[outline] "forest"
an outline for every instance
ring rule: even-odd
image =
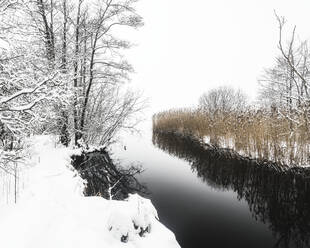
[[[66,146],[70,144],[77,146],[96,145],[104,146],[110,143],[120,129],[132,129],[139,120],[136,114],[145,106],[140,94],[132,90],[127,86],[133,69],[124,55],[124,51],[130,48],[132,44],[127,38],[121,35],[126,29],[137,29],[143,25],[142,17],[135,11],[136,0],[123,0],[119,1],[107,0],[102,1],[90,0],[35,1],[19,0],[14,1],[6,0],[0,0],[0,148],[0,162],[3,169],[8,169],[11,162],[21,159],[23,150],[25,138],[31,135],[44,134],[57,134],[60,142]]]

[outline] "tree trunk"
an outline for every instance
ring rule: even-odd
[[[82,136],[81,131],[78,124],[78,74],[78,59],[80,47],[79,41],[80,43],[80,22],[81,8],[82,0],[79,0],[77,16],[76,20],[75,39],[75,55],[73,67],[74,67],[74,94],[74,105],[73,107],[74,111],[73,115],[74,121],[74,131],[75,145],[79,145],[78,141]]]

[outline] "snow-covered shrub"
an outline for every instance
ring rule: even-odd
[[[138,236],[142,237],[151,232],[152,225],[157,218],[158,220],[158,215],[156,210],[149,199],[145,199],[137,194],[130,194],[128,198],[122,203],[127,206],[124,206],[119,202],[113,206],[113,210],[111,212],[110,217],[108,221],[108,229],[112,234],[115,238],[120,240],[123,242],[127,242],[134,239]]]

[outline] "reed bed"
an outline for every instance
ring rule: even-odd
[[[192,109],[180,109],[178,110],[171,110],[158,113],[153,116],[153,130],[164,132],[171,131],[193,136],[206,140],[213,145],[230,148],[235,150],[242,155],[250,156],[254,158],[265,159],[289,165],[301,166],[310,165],[310,134],[306,125],[298,125],[283,116],[273,112],[264,110],[256,110],[240,112],[219,113],[211,114],[198,110]]]

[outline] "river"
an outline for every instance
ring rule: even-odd
[[[228,247],[309,247],[310,227],[310,182],[309,177],[290,174],[282,174],[233,161],[222,160],[206,153],[198,147],[194,147],[190,142],[170,136],[161,135],[152,137],[152,133],[150,129],[140,136],[134,135],[124,135],[122,144],[114,145],[112,151],[114,159],[119,159],[122,165],[139,164],[145,169],[138,177],[139,182],[145,185],[150,193],[147,197],[151,199],[158,212],[160,221],[174,232],[179,243],[183,248]]]

